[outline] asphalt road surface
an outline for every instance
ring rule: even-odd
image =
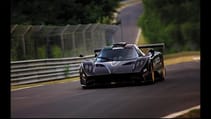
[[[70,118],[87,117],[91,118],[95,117],[114,118],[135,118],[158,117],[162,117],[172,113],[186,109],[200,104],[200,61],[195,61],[193,62],[183,63],[167,66],[167,75],[165,81],[158,82],[152,85],[146,85],[132,86],[134,85],[117,86],[89,89],[85,90],[81,88],[79,81],[66,83],[49,85],[37,87],[14,91],[11,92],[11,118],[63,118],[65,117]]]
[[[138,24],[137,26],[139,16],[142,14],[143,10],[142,3],[138,3],[136,4],[135,4],[131,6],[125,8],[120,12],[119,17],[121,20],[121,25],[120,23],[119,28],[117,32],[115,33],[113,39],[114,37],[114,42],[122,42],[135,43],[136,38],[138,33],[138,28],[139,30]]]

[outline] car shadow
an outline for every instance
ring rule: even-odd
[[[129,87],[144,86],[148,86],[153,85],[159,82],[160,82],[162,81],[157,81],[153,84],[148,82],[141,83],[137,83],[131,82],[123,83],[109,84],[99,84],[92,86],[88,88],[85,89],[105,89],[116,88]]]

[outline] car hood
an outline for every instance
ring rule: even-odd
[[[136,62],[136,60],[132,60],[128,61],[117,61],[101,62],[95,62],[94,64],[93,73],[96,75],[114,74],[126,73],[130,73],[133,72],[134,67]]]

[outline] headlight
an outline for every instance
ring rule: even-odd
[[[83,71],[82,76],[83,78],[86,77]]]
[[[147,70],[147,68],[143,69],[143,72],[146,72]]]
[[[85,71],[90,72],[92,72],[93,67],[92,64],[85,64],[84,67]]]

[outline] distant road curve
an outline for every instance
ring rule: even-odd
[[[114,42],[120,42],[122,41],[130,43],[135,43],[136,38],[138,34],[138,28],[139,30],[138,24],[137,26],[139,16],[143,13],[143,9],[142,4],[143,3],[139,2],[138,3],[130,5],[127,7],[121,10],[120,15],[119,13],[119,17],[121,20],[121,24],[119,25],[119,29],[115,34],[113,38],[114,38]]]

